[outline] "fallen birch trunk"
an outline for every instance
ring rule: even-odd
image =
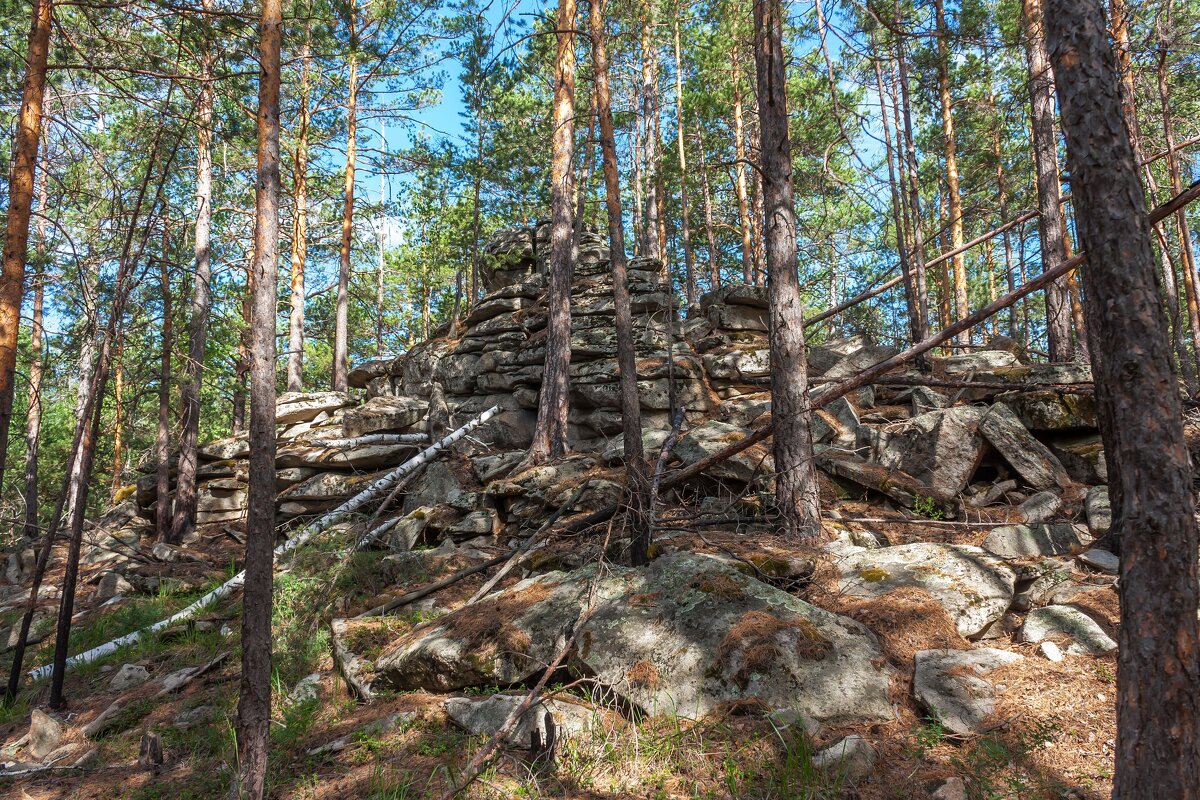
[[[275,548],[275,559],[280,558],[367,504],[388,489],[397,481],[437,456],[439,452],[458,441],[473,429],[486,422],[499,412],[499,406],[493,406],[471,422],[455,431],[413,458],[374,481],[358,494],[312,523],[300,529],[291,539]],[[152,625],[117,638],[90,650],[67,659],[65,669],[93,661],[172,625],[189,619],[207,607],[230,596],[243,586],[245,575],[243,571],[175,614]],[[52,665],[45,665],[27,673],[34,682],[51,675]]]
[[[349,438],[317,439],[308,440],[311,445],[336,449],[352,449],[358,447],[372,445],[414,444],[422,444],[429,441],[428,435],[422,433],[400,434],[378,433]]]

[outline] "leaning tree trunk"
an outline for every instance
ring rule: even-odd
[[[214,91],[212,82],[213,58],[206,42],[200,55],[201,83],[197,114],[196,204],[194,255],[195,270],[188,336],[188,352],[180,388],[182,410],[180,443],[173,515],[168,541],[179,543],[194,530],[197,504],[197,480],[200,413],[200,395],[210,311],[212,186],[213,169],[211,152]],[[205,10],[211,9],[212,0],[205,0]]]
[[[820,529],[819,493],[812,448],[802,302],[797,269],[797,238],[790,139],[788,129],[785,62],[782,42],[784,18],[781,0],[760,0],[754,4],[755,46],[765,217],[765,249],[770,309],[771,371],[776,479],[776,501],[785,536],[806,540],[816,536]]]
[[[307,255],[307,179],[309,136],[311,121],[310,98],[310,44],[307,37],[301,49],[301,71],[299,91],[299,108],[293,166],[293,187],[294,213],[292,231],[291,253],[289,325],[287,375],[287,391],[300,393],[304,388],[303,372],[305,309],[305,275]]]
[[[589,22],[595,77],[596,106],[602,155],[602,167],[605,184],[616,331],[619,392],[622,417],[622,431],[634,545],[631,554],[635,564],[646,561],[649,529],[644,511],[647,505],[647,471],[642,438],[640,406],[637,388],[637,372],[630,296],[629,292],[618,164],[609,83],[609,65],[605,39],[602,0],[593,0],[589,8]]]
[[[266,797],[267,750],[271,712],[271,629],[276,487],[275,482],[276,435],[275,418],[276,374],[276,337],[278,214],[280,191],[280,121],[279,112],[282,18],[280,0],[263,0],[260,33],[260,78],[258,118],[258,169],[256,193],[255,256],[252,266],[253,308],[250,341],[251,375],[250,442],[245,572],[242,632],[242,665],[237,718],[237,732],[241,796],[257,800]]]
[[[575,76],[574,31],[576,23],[576,0],[559,0],[556,27],[557,46],[553,103],[553,121],[551,175],[551,243],[547,302],[548,310],[546,352],[537,419],[533,440],[521,467],[532,467],[566,455],[569,406],[569,368],[571,355],[570,328],[570,297],[573,263],[573,214],[572,165],[574,130],[574,88]]]
[[[335,336],[333,352],[333,364],[332,387],[333,391],[346,391],[348,375],[348,343],[349,285],[351,266],[356,157],[357,109],[358,87],[356,17],[353,1],[349,10],[350,40],[350,52],[348,60],[347,135],[347,149],[344,186],[344,196],[335,315]]]
[[[52,20],[52,0],[33,0],[32,15],[21,103],[13,149],[4,244],[0,264],[0,481],[3,476],[7,456],[8,436],[14,399],[20,313],[24,294],[24,283],[35,175],[41,131],[44,93]]]
[[[1055,68],[1078,228],[1089,261],[1082,273],[1100,429],[1108,458],[1114,541],[1120,549],[1121,618],[1118,661],[1116,766],[1113,796],[1124,800],[1200,798],[1200,693],[1200,637],[1197,626],[1197,537],[1189,456],[1185,442],[1176,377],[1163,318],[1144,195],[1126,123],[1122,117],[1119,79],[1102,6],[1095,0],[1046,0],[1048,43]]]
[[[1040,218],[1039,239],[1044,270],[1051,269],[1067,259],[1066,228],[1062,209],[1054,115],[1054,79],[1046,48],[1041,0],[1023,0],[1023,7],[1031,105],[1031,131]],[[1048,351],[1051,361],[1062,362],[1074,360],[1075,350],[1072,344],[1072,326],[1070,302],[1066,279],[1051,284],[1045,293]]]

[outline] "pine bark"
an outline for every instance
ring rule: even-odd
[[[921,207],[918,177],[918,168],[911,116],[907,64],[907,57],[901,40],[897,37],[897,81],[899,85],[897,110],[903,119],[903,153],[900,179],[902,188],[901,196],[903,200],[906,194],[912,245],[912,261],[917,302],[918,323],[920,334],[918,342],[927,338],[929,330],[929,305],[926,275],[924,234],[921,222]],[[918,359],[918,366],[924,367],[927,363],[923,357]],[[898,129],[897,136],[899,140],[900,133]]]
[[[943,0],[934,0],[937,50],[937,75],[945,160],[947,209],[951,250],[959,250],[964,242],[962,210],[949,70],[950,64],[949,32],[946,20]],[[964,252],[953,257],[951,264],[955,318],[962,319],[970,313],[969,295]],[[967,345],[971,343],[970,331],[964,331],[956,338],[959,345]]]
[[[573,176],[575,51],[576,0],[559,0],[556,27],[557,45],[553,100],[553,128],[551,174],[551,235],[547,301],[548,313],[546,352],[537,419],[533,440],[521,467],[532,467],[564,456],[567,449],[567,425],[569,409],[569,368],[571,355],[570,328],[570,298],[573,263]]]
[[[33,0],[21,105],[17,120],[8,190],[8,199],[4,245],[0,261],[0,481],[3,476],[7,457],[8,437],[16,386],[16,367],[21,308],[23,299],[35,176],[41,133],[45,83],[53,13],[52,0]]]
[[[1095,0],[1046,0],[1048,46],[1055,68],[1078,230],[1089,261],[1082,273],[1100,429],[1109,465],[1109,488],[1113,509],[1113,541],[1120,549],[1121,620],[1118,651],[1116,767],[1113,796],[1128,800],[1200,797],[1200,693],[1200,635],[1197,628],[1197,531],[1192,509],[1190,460],[1184,437],[1176,377],[1163,318],[1143,189],[1121,106],[1119,79],[1101,5]]]
[[[683,87],[680,25],[677,17],[673,23],[675,66],[676,121],[677,144],[680,172],[680,218],[685,271],[685,296],[688,307],[695,307],[698,297],[698,289],[695,271],[694,255],[692,247],[689,203],[687,187],[687,162],[685,144],[685,130],[683,110]]]
[[[700,174],[704,204],[704,212],[709,272],[709,291],[715,291],[721,287],[721,275],[719,266],[718,251],[715,239],[715,229],[712,199],[707,161],[705,157],[701,126],[697,122],[696,127],[696,143],[700,161]]]
[[[347,130],[347,149],[344,180],[344,197],[335,316],[335,334],[333,358],[332,390],[337,391],[346,391],[347,387],[349,349],[348,345],[349,285],[351,266],[356,159],[357,110],[358,81],[356,11],[353,1],[349,7],[350,51],[348,59]]]
[[[200,395],[211,304],[211,235],[213,166],[211,153],[214,92],[212,80],[213,62],[210,46],[206,41],[200,55],[201,82],[197,113],[196,211],[194,227],[194,271],[188,335],[188,352],[180,387],[181,411],[181,428],[176,489],[171,528],[167,541],[178,544],[194,530],[197,504],[197,479],[200,412]],[[212,0],[204,0],[205,11],[212,9]]]
[[[593,0],[589,8],[589,27],[595,76],[595,95],[601,149],[610,245],[610,262],[613,284],[619,391],[622,419],[622,433],[633,538],[632,561],[642,563],[647,559],[648,527],[643,511],[647,503],[647,469],[642,439],[640,405],[637,389],[637,374],[631,305],[628,283],[619,171],[609,84],[609,66],[603,17],[603,0]]]
[[[280,0],[262,0],[259,61],[261,65],[257,121],[258,151],[254,260],[251,267],[252,280],[250,443],[242,638],[242,665],[237,716],[237,736],[240,772],[240,795],[253,800],[264,799],[271,706],[271,631],[276,489],[275,476],[276,440],[275,414],[276,376],[276,305],[280,183],[280,59],[282,20]]]
[[[785,62],[782,41],[784,18],[781,0],[760,0],[754,4],[755,46],[765,217],[765,251],[770,309],[771,383],[775,432],[773,442],[776,473],[776,502],[785,536],[801,540],[816,537],[820,530],[819,494],[812,447],[802,301],[797,270],[797,236],[790,141],[788,127]]]
[[[169,269],[168,234],[164,228],[163,247],[160,263],[160,287],[163,317],[161,333],[161,342],[157,428],[155,444],[156,480],[155,533],[157,539],[165,540],[169,537],[171,529],[170,464],[170,393],[173,338],[173,308]]]
[[[1041,0],[1023,0],[1023,8],[1031,106],[1031,130],[1040,217],[1039,240],[1044,271],[1051,269],[1067,259],[1066,228],[1062,208],[1054,113],[1054,78],[1047,53]],[[1072,343],[1070,300],[1066,280],[1054,282],[1045,292],[1046,325],[1048,353],[1052,362],[1065,362],[1075,360],[1075,349]]]
[[[740,72],[740,61],[736,41],[731,49],[731,78],[733,89],[733,101],[735,152],[735,184],[742,249],[743,283],[754,284],[753,236],[751,230],[750,210],[746,174],[746,166],[747,154],[745,144],[744,118]]]
[[[645,133],[643,150],[645,191],[641,249],[642,256],[664,260],[664,250],[660,245],[661,210],[660,199],[661,144],[659,136],[659,77],[657,45],[655,38],[657,21],[654,0],[644,0],[641,12],[641,99]]]
[[[38,179],[39,185],[38,216],[36,224],[37,238],[36,250],[38,263],[33,282],[34,292],[32,310],[30,348],[32,358],[29,370],[28,407],[23,497],[25,507],[23,537],[31,541],[37,538],[39,533],[38,518],[38,477],[42,408],[43,360],[43,325],[46,243],[46,214],[47,204],[46,171],[44,163]]]
[[[304,390],[303,370],[305,311],[305,277],[307,254],[307,180],[309,149],[309,133],[311,122],[310,45],[307,38],[301,50],[301,72],[299,88],[299,107],[293,165],[293,203],[294,207],[290,259],[290,294],[287,381],[287,390],[292,393]]]

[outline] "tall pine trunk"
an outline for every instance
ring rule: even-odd
[[[567,448],[567,427],[569,408],[569,368],[571,355],[570,328],[570,298],[573,263],[573,211],[572,168],[574,137],[574,93],[575,73],[574,32],[576,24],[576,0],[559,0],[556,25],[557,41],[552,116],[553,127],[551,173],[551,235],[547,301],[548,317],[545,360],[538,412],[532,443],[522,464],[522,468],[538,465],[565,455]]]
[[[1054,114],[1054,80],[1046,48],[1041,0],[1023,0],[1023,7],[1031,105],[1031,130],[1040,217],[1039,240],[1044,271],[1051,269],[1067,259],[1066,228],[1062,208]],[[1074,360],[1075,352],[1072,342],[1070,302],[1066,279],[1061,279],[1048,286],[1045,292],[1047,342],[1050,361],[1063,362]]]
[[[164,226],[163,243],[160,264],[160,286],[163,320],[162,319],[157,428],[155,444],[156,482],[155,534],[157,539],[165,540],[170,536],[171,520],[170,474],[170,393],[173,338],[173,309],[169,268],[170,259],[168,251],[169,239],[167,230]]]
[[[742,249],[743,282],[747,284],[753,284],[754,278],[753,236],[751,230],[750,210],[746,174],[746,163],[747,155],[745,143],[744,117],[740,71],[740,61],[736,40],[731,49],[731,78],[733,89],[733,101],[735,152],[735,184]]]
[[[790,141],[788,127],[785,63],[782,43],[783,11],[781,0],[759,0],[754,5],[755,48],[765,216],[764,235],[770,309],[771,381],[774,426],[774,453],[776,472],[776,503],[785,537],[804,540],[817,536],[820,530],[819,494],[812,447],[802,301],[797,270],[797,236]]]
[[[902,117],[903,125],[903,167],[900,171],[902,201],[907,195],[907,204],[910,223],[914,284],[916,292],[919,334],[918,342],[927,338],[929,329],[929,307],[925,259],[925,243],[922,222],[917,160],[911,115],[906,54],[902,41],[898,36],[896,48],[898,93],[896,112]],[[917,365],[923,368],[929,364],[924,357],[918,357]],[[899,124],[896,138],[900,139]]]
[[[290,296],[287,376],[287,391],[299,392],[304,390],[303,370],[305,311],[305,276],[307,253],[307,180],[309,137],[311,121],[310,98],[310,67],[311,61],[310,44],[306,30],[306,38],[301,50],[301,72],[299,90],[299,107],[293,165],[293,199],[294,211],[291,246]]]
[[[709,172],[704,150],[704,145],[700,125],[697,121],[696,128],[696,146],[700,161],[700,174],[704,204],[705,229],[709,270],[709,290],[714,291],[720,288],[721,282],[721,275],[719,265],[718,250],[715,239],[715,229],[712,198],[709,177]]]
[[[1089,260],[1082,272],[1098,417],[1109,468],[1109,489],[1113,512],[1113,542],[1119,546],[1121,598],[1117,682],[1116,765],[1113,796],[1126,800],[1193,800],[1200,796],[1200,634],[1197,627],[1197,535],[1191,490],[1192,479],[1169,343],[1163,318],[1143,189],[1121,106],[1119,79],[1102,6],[1095,0],[1045,0],[1048,42],[1056,73],[1078,229]]]
[[[349,286],[351,266],[356,158],[358,74],[357,57],[356,0],[352,0],[349,8],[350,50],[348,62],[347,129],[347,149],[344,182],[344,196],[335,315],[335,334],[333,358],[332,390],[344,392],[347,388],[349,346],[348,342]]]
[[[660,196],[661,146],[658,123],[659,111],[658,56],[655,38],[657,20],[654,0],[643,0],[641,15],[641,90],[642,114],[645,126],[644,145],[643,149],[645,190],[641,255],[665,261],[665,253],[660,244],[661,209]]]
[[[24,285],[35,176],[41,132],[45,83],[53,13],[51,0],[33,0],[31,24],[21,102],[13,147],[3,253],[0,257],[0,482],[3,477],[7,454],[9,431],[14,399],[20,313],[24,294]]]
[[[212,125],[214,100],[212,79],[213,58],[206,40],[200,55],[201,82],[197,116],[196,209],[194,231],[194,271],[188,337],[188,352],[180,388],[182,411],[180,445],[173,516],[168,541],[179,543],[195,529],[197,498],[197,479],[200,412],[200,395],[210,310],[212,187]],[[211,10],[213,0],[205,0],[205,11]]]
[[[252,319],[250,336],[251,386],[249,442],[250,446],[242,636],[242,664],[237,715],[237,731],[241,796],[256,800],[264,799],[271,706],[271,638],[273,555],[275,538],[276,378],[276,305],[280,183],[280,59],[282,24],[280,0],[263,0],[259,61],[261,65],[257,122],[258,144],[254,261],[251,266]]]
[[[640,406],[637,389],[637,371],[621,202],[619,171],[609,84],[609,65],[605,39],[602,0],[593,0],[589,8],[589,22],[595,78],[595,99],[602,156],[602,169],[605,183],[617,346],[618,377],[624,451],[634,544],[632,554],[634,562],[641,563],[646,557],[648,526],[644,515],[648,479],[642,438]]]
[[[29,369],[28,410],[26,429],[26,452],[25,457],[23,499],[25,506],[23,537],[31,541],[37,538],[39,530],[38,523],[38,477],[42,408],[43,356],[43,332],[44,289],[46,276],[46,228],[45,221],[47,205],[46,168],[44,163],[38,179],[39,187],[38,216],[36,225],[37,237],[37,270],[33,278],[34,292],[30,336],[30,351],[32,356]]]
[[[955,133],[949,71],[950,65],[949,30],[946,22],[943,0],[934,0],[936,26],[938,87],[945,158],[946,200],[951,250],[958,251],[963,245],[963,223]],[[958,320],[970,314],[969,295],[964,253],[959,253],[952,258],[950,271],[953,285],[954,315]],[[970,331],[964,331],[957,336],[958,345],[967,345],[971,343]]]
[[[687,164],[685,144],[685,131],[683,111],[683,87],[680,24],[677,17],[673,23],[675,66],[675,79],[677,144],[680,172],[680,216],[682,240],[685,268],[685,295],[688,306],[693,307],[697,304],[698,292],[691,238],[691,231],[687,185]]]

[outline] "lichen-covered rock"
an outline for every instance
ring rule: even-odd
[[[1031,435],[1008,405],[997,403],[990,408],[979,423],[979,431],[1029,485],[1040,490],[1055,486],[1066,487],[1071,482],[1064,467],[1047,447]]]
[[[961,635],[970,638],[978,636],[1003,615],[1012,602],[1016,577],[1013,571],[1000,560],[978,547],[935,543],[916,543],[852,553],[835,564],[840,572],[839,585],[842,591],[859,597],[880,598],[900,588],[916,588],[924,590],[946,610]]]
[[[427,402],[413,398],[398,396],[372,398],[362,405],[348,410],[343,414],[343,429],[346,437],[356,437],[376,432],[393,431],[401,431],[417,424],[425,416],[428,406]]]
[[[818,608],[702,555],[677,553],[658,558],[642,571],[623,572],[620,592],[609,587],[577,635],[575,663],[624,698],[650,713],[697,718],[729,702],[755,699],[771,709],[790,708],[816,721],[891,719],[892,712],[887,696],[888,677],[875,636],[859,623]]]
[[[552,716],[559,741],[571,738],[592,728],[597,718],[596,712],[586,706],[561,700],[547,699],[534,704],[524,712],[513,727],[502,739],[507,746],[522,749],[531,749],[532,734],[536,732],[542,745],[547,741],[546,718],[547,712]],[[485,698],[453,697],[444,701],[442,705],[451,721],[470,733],[492,735],[502,726],[512,712],[525,700],[526,694],[505,694],[501,693]]]
[[[872,443],[868,459],[885,467],[899,469],[930,487],[934,497],[941,501],[948,501],[963,491],[985,455],[987,446],[979,430],[980,423],[987,409],[975,406],[958,406],[927,413],[880,431]]]
[[[290,392],[279,395],[276,405],[276,424],[288,424],[312,421],[320,415],[354,404],[353,397],[343,392],[330,392],[310,393]]]
[[[1080,429],[1094,429],[1097,425],[1096,408],[1094,395],[1062,392],[1051,390],[1030,391],[1022,390],[998,395],[996,400],[1009,406],[1027,429],[1035,431],[1054,431]]]
[[[696,463],[749,436],[751,431],[728,423],[712,420],[698,426],[679,439],[672,451],[685,466]],[[714,478],[745,484],[756,478],[768,476],[774,472],[774,463],[769,446],[759,443],[726,460],[712,466],[706,473]]]

